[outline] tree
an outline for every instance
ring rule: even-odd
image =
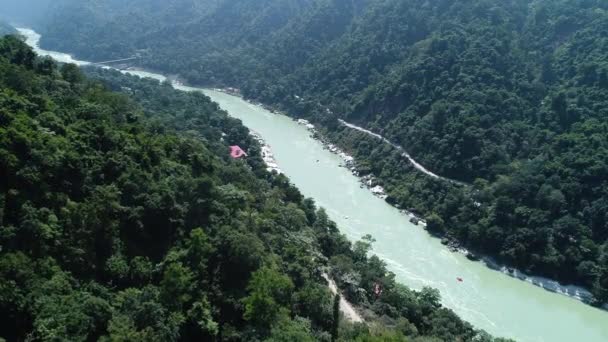
[[[194,303],[188,311],[187,316],[190,321],[196,324],[197,327],[204,333],[213,336],[217,336],[219,328],[218,324],[214,320],[211,312],[212,308],[209,302],[204,297],[203,299]]]
[[[340,321],[340,304],[341,298],[339,294],[334,295],[333,308],[333,321],[331,331],[332,341],[336,341],[338,337],[338,333]]]
[[[445,223],[441,217],[435,213],[432,213],[431,215],[426,218],[427,224],[428,229],[433,232],[440,235],[444,234],[446,230],[445,225]]]
[[[313,342],[318,341],[311,335],[311,329],[310,322],[302,318],[297,317],[293,320],[287,319],[282,319],[276,326],[272,328],[270,337],[263,341],[266,342],[290,342],[294,341],[303,342]]]
[[[257,326],[268,328],[280,317],[287,316],[289,312],[288,306],[293,285],[290,279],[273,268],[265,266],[254,272],[247,288],[249,295],[242,300],[245,306],[244,319],[255,322]]]
[[[329,330],[333,323],[332,318],[332,297],[330,291],[326,286],[318,284],[309,280],[303,286],[300,290],[294,293],[293,298],[293,313],[298,316],[303,317],[308,317],[315,326],[320,326],[324,328],[324,330]]]
[[[354,248],[355,260],[360,261],[366,260],[368,252],[372,250],[372,245],[375,241],[371,235],[367,234],[360,240],[356,242]]]
[[[433,309],[431,308],[437,308],[441,307],[441,297],[439,291],[435,289],[428,287],[423,287],[423,289],[419,292],[418,296],[422,304],[430,307],[429,311]]]
[[[62,65],[60,71],[63,78],[63,79],[72,84],[75,84],[83,82],[84,78],[84,76],[80,70],[77,65],[69,63]]]
[[[194,285],[192,281],[194,277],[190,269],[179,263],[171,263],[166,266],[160,285],[162,290],[163,301],[167,307],[170,307],[175,309],[179,309],[184,305],[191,300],[192,297],[191,292]]]
[[[195,228],[190,233],[190,238],[187,244],[187,261],[190,266],[199,277],[204,276],[207,270],[208,257],[214,252],[214,248],[212,244],[209,240],[209,238],[201,228]]]
[[[33,324],[33,335],[39,340],[63,340],[84,341],[96,339],[102,334],[111,316],[111,307],[106,299],[98,297],[87,291],[73,289],[70,283],[74,280],[59,272],[42,284],[40,290],[43,294],[37,296],[32,309],[35,316]]]

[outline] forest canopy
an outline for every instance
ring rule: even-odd
[[[608,3],[603,0],[431,0],[305,0],[299,1],[269,0],[133,1],[126,4],[108,0],[94,2],[65,2],[39,26],[43,33],[42,45],[92,59],[140,57],[137,65],[179,75],[192,84],[239,87],[245,96],[287,111],[292,116],[310,118],[324,127],[328,136],[358,157],[360,169],[378,176],[390,193],[389,202],[434,218],[431,230],[525,271],[588,287],[602,303],[608,299],[608,59]],[[396,154],[383,153],[386,146],[339,126],[337,118],[360,124],[404,147],[415,159],[435,173],[470,184],[462,189],[421,177]]]
[[[260,154],[260,147],[239,120],[231,119],[203,94],[180,92],[158,81],[123,75],[117,71],[90,69],[86,75],[76,66],[38,57],[17,37],[0,38],[0,320],[0,340],[79,341],[168,341],[191,340],[218,341],[499,341],[458,318],[452,311],[442,306],[438,291],[427,288],[417,292],[397,283],[380,258],[369,255],[371,238],[351,244],[313,200],[304,198],[285,176],[267,172]],[[344,296],[364,311],[367,323],[354,325],[341,318],[323,275],[334,277]],[[236,160],[229,157],[229,146],[236,144],[247,150],[249,158]],[[382,296],[372,295],[376,283],[384,287]]]

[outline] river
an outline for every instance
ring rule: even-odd
[[[348,170],[340,166],[342,159],[323,148],[321,143],[311,138],[307,129],[286,116],[275,114],[232,95],[212,90],[174,85],[177,89],[188,91],[202,91],[216,102],[232,116],[241,119],[246,126],[260,134],[271,147],[279,166],[304,195],[315,199],[317,204],[324,207],[343,233],[354,241],[370,233],[376,240],[374,252],[387,262],[389,269],[396,274],[397,280],[415,289],[430,286],[440,290],[443,304],[452,309],[464,319],[496,336],[510,337],[520,341],[540,342],[551,341],[608,341],[608,313],[566,296],[550,292],[490,269],[481,263],[469,261],[464,255],[449,252],[441,243],[419,227],[409,223],[407,217],[360,185],[359,180]],[[81,65],[90,63],[75,60],[67,54],[38,49],[39,36],[32,30],[19,29],[38,54],[50,56],[64,62],[74,62]],[[124,71],[136,75],[163,80],[167,79],[162,75],[141,71]]]

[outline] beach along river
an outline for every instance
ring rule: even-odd
[[[490,269],[481,263],[469,261],[464,255],[453,253],[420,227],[408,222],[408,217],[375,196],[367,188],[361,188],[359,180],[348,170],[340,166],[342,159],[326,150],[321,143],[311,138],[308,130],[288,117],[272,113],[259,106],[251,104],[237,97],[221,92],[175,85],[177,89],[188,91],[202,91],[217,103],[232,116],[241,119],[246,126],[259,134],[271,147],[278,165],[305,196],[313,198],[317,204],[324,207],[332,219],[337,222],[341,231],[354,241],[369,233],[376,239],[373,252],[386,261],[390,270],[396,274],[397,280],[415,289],[430,286],[440,290],[443,304],[457,312],[462,318],[494,335],[513,338],[520,341],[608,341],[608,313],[587,305],[575,299],[549,291]],[[36,48],[36,52],[42,55],[49,55],[61,61],[78,62],[68,55],[41,50],[37,45],[39,37],[34,31],[20,29],[21,33],[28,38],[28,43]],[[128,71],[131,73],[163,80],[164,76],[152,73]]]

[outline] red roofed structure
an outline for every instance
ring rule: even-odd
[[[231,149],[230,155],[232,158],[237,159],[244,157],[248,156],[247,155],[239,146],[235,145],[234,146],[230,146],[230,151]]]

